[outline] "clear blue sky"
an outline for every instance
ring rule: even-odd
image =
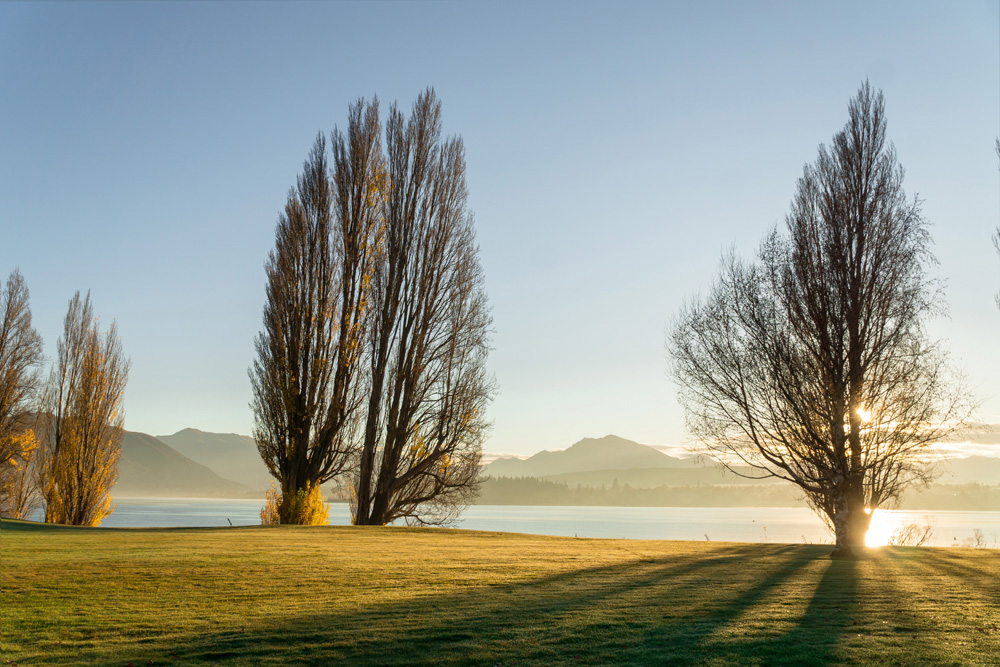
[[[490,364],[502,388],[490,413],[496,424],[487,451],[523,453],[567,446],[582,437],[613,433],[649,444],[681,444],[687,438],[663,357],[664,329],[684,299],[707,287],[729,245],[750,253],[769,227],[782,222],[802,168],[846,121],[846,104],[866,77],[886,94],[890,136],[907,171],[906,189],[923,197],[947,289],[951,318],[934,324],[985,400],[980,417],[1000,422],[1000,315],[992,296],[1000,287],[1000,261],[989,243],[1000,216],[1000,186],[993,143],[1000,130],[1000,15],[997,1],[954,3],[628,3],[486,2],[402,3],[0,3],[0,274],[19,266],[29,284],[33,312],[51,358],[71,294],[88,288],[103,320],[116,319],[133,367],[126,397],[126,428],[162,435],[190,426],[209,431],[250,433],[248,372],[264,299],[264,259],[272,245],[275,219],[317,131],[344,124],[349,102],[374,94],[408,108],[419,91],[433,85],[443,101],[445,129],[466,139],[469,183],[497,334]]]

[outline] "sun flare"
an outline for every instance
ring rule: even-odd
[[[865,545],[868,547],[879,547],[888,545],[894,531],[895,525],[888,513],[884,512],[874,512],[871,521],[870,525],[865,537]]]

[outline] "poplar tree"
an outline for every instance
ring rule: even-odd
[[[59,339],[56,364],[49,381],[46,402],[50,416],[42,429],[44,446],[40,485],[45,500],[45,522],[83,526],[96,526],[114,511],[111,490],[117,480],[124,420],[123,401],[130,363],[124,356],[115,322],[102,334],[88,294],[82,301],[78,291],[71,301],[64,322],[63,336]]]

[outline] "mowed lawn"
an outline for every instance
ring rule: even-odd
[[[831,561],[826,546],[578,539],[435,529],[324,527],[256,527],[213,529],[76,529],[6,521],[0,523],[0,665],[310,665],[314,664],[387,665],[823,664],[997,664],[1000,660],[1000,555],[996,550],[885,548],[860,561]]]

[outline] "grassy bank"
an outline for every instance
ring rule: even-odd
[[[1000,558],[995,550],[884,548],[871,558],[855,562],[831,561],[824,546],[573,539],[490,533],[392,528],[258,528],[131,530],[57,528],[5,521],[0,526],[0,664],[202,665],[411,664],[541,665],[652,664],[916,664],[991,664],[1000,653]]]

